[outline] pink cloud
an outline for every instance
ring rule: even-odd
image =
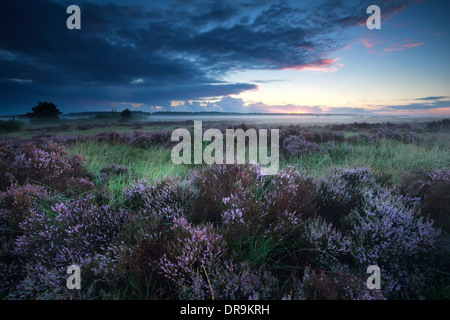
[[[334,58],[332,59],[325,59],[318,62],[305,65],[294,66],[292,67],[283,68],[283,70],[287,70],[308,71],[314,71],[320,73],[331,72],[335,72],[337,70],[345,65],[342,63],[335,63],[341,58]]]
[[[384,50],[385,52],[400,51],[407,49],[416,47],[421,46],[426,44],[426,42],[421,42],[413,43],[412,44],[410,39],[406,39],[406,41],[400,42],[392,43],[389,48],[385,48]]]
[[[372,43],[370,39],[364,38],[362,38],[361,41],[366,48],[370,48],[372,49],[374,45],[374,43]]]
[[[364,37],[359,40],[363,45],[364,47],[369,49],[367,52],[374,54],[378,53],[377,52],[376,47],[380,46],[380,45],[382,42],[377,37],[373,37],[367,38],[368,37]]]
[[[424,45],[427,43],[425,42],[414,42],[409,37],[404,40],[395,42],[388,44],[384,41],[383,42],[376,38],[361,38],[360,41],[364,46],[370,50],[366,51],[373,54],[379,54],[383,55],[384,53],[389,52],[400,51]],[[382,46],[387,46],[388,46],[380,50],[376,49]]]

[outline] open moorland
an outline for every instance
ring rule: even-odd
[[[176,165],[171,161],[172,131],[177,128],[193,129],[193,121],[156,121],[141,119],[124,121],[114,116],[99,116],[89,119],[66,119],[25,123],[15,120],[0,122],[0,294],[3,299],[347,299],[450,299],[450,120],[403,122],[361,122],[314,125],[273,123],[247,123],[216,120],[203,123],[203,129],[218,128],[223,132],[228,128],[278,128],[280,133],[280,168],[278,174],[263,176],[255,165]],[[80,266],[82,279],[80,291],[66,288],[67,268],[70,264]],[[367,268],[372,265],[380,266],[381,274],[381,290],[366,287]]]

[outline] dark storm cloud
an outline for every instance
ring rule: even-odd
[[[450,101],[434,100],[433,102],[425,103],[413,103],[406,105],[396,105],[387,107],[385,110],[426,110],[437,109],[446,108],[450,109]]]
[[[130,27],[137,27],[147,17],[137,9],[123,8],[113,5],[104,7],[88,4],[82,5],[82,30],[68,30],[65,26],[66,19],[65,8],[59,5],[43,1],[27,1],[21,6],[17,1],[0,4],[0,12],[7,17],[1,19],[2,30],[10,30],[0,35],[0,48],[17,55],[17,58],[8,61],[0,72],[2,78],[16,78],[25,77],[38,83],[51,84],[124,84],[144,75],[164,81],[174,77],[180,81],[195,80],[201,70],[178,59],[169,58],[151,51],[139,51],[129,39],[124,38],[117,34],[117,30]],[[13,74],[16,69],[17,74]]]
[[[438,100],[447,99],[450,97],[446,96],[429,96],[431,97],[426,97],[414,99],[415,100]]]
[[[233,70],[256,69],[279,69],[318,63],[327,57],[329,53],[345,45],[340,36],[342,30],[359,24],[367,18],[365,10],[369,4],[377,4],[377,1],[305,1],[261,1],[238,0],[222,1],[186,1],[176,0],[153,4],[141,1],[119,1],[115,4],[73,3],[80,5],[82,30],[67,30],[66,25],[66,1],[19,0],[0,2],[0,90],[5,93],[0,96],[0,108],[11,106],[23,106],[23,113],[38,100],[56,99],[71,107],[92,101],[104,103],[124,101],[149,105],[168,105],[170,100],[188,100],[233,94],[256,88],[256,84],[228,83],[223,81],[225,75]],[[412,1],[383,1],[385,12],[394,12]]]

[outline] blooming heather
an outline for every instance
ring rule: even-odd
[[[416,268],[415,264],[423,264],[430,260],[436,249],[436,245],[440,232],[432,226],[434,222],[420,215],[417,199],[406,198],[394,194],[390,191],[381,189],[380,191],[367,191],[364,195],[364,202],[361,208],[353,210],[348,217],[351,226],[350,235],[352,239],[352,254],[356,260],[356,264],[366,269],[368,265],[379,265],[384,275],[382,279],[383,292],[394,297],[411,295],[411,275],[419,276],[422,281],[421,286],[426,286],[427,271]]]
[[[283,145],[283,149],[288,155],[292,156],[296,156],[310,154],[319,152],[323,149],[316,143],[307,141],[307,140],[300,136],[288,136],[284,141]]]
[[[37,209],[20,224],[21,235],[16,239],[14,254],[21,257],[24,261],[38,261],[48,267],[58,266],[62,267],[78,263],[86,258],[94,255],[105,250],[112,237],[117,233],[120,227],[127,219],[128,213],[120,209],[116,210],[107,205],[99,206],[94,204],[92,195],[83,199],[57,203],[51,209],[51,214]]]
[[[41,135],[30,139],[0,138],[0,279],[0,296],[15,299],[83,299],[92,297],[109,298],[214,299],[351,299],[414,298],[422,296],[437,278],[436,268],[448,262],[437,253],[440,233],[428,215],[441,218],[448,215],[448,197],[449,171],[445,169],[415,173],[407,177],[398,189],[379,186],[373,172],[368,168],[336,168],[321,176],[305,174],[294,167],[286,167],[273,176],[261,176],[258,166],[234,165],[201,166],[185,179],[169,178],[156,182],[127,180],[130,184],[116,200],[101,196],[101,192],[109,193],[107,182],[113,175],[125,174],[129,168],[108,163],[100,170],[96,187],[81,155],[69,155],[63,146],[74,142],[74,138],[62,139]],[[333,146],[345,141],[339,125],[320,130],[316,128],[305,129],[297,126],[282,129],[282,142],[286,153],[301,155],[326,150],[333,154]],[[362,142],[387,138],[409,143],[417,141],[417,133],[407,126],[393,125],[357,124],[353,130]],[[152,133],[137,132],[131,133],[105,132],[86,138],[112,144],[127,143],[139,148],[166,145],[169,135],[163,132]],[[82,291],[70,291],[65,287],[66,269],[71,263],[82,267]],[[369,290],[365,285],[368,265],[378,265],[381,270],[381,290]]]
[[[222,258],[225,252],[225,244],[221,235],[214,232],[212,225],[206,225],[204,228],[192,226],[184,217],[178,217],[173,220],[172,230],[176,233],[175,241],[168,249],[168,250],[159,261],[161,272],[168,278],[174,282],[181,291],[186,290],[199,284],[196,279],[207,277],[203,270],[213,270]]]

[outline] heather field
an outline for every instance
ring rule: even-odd
[[[231,123],[217,120],[204,123],[203,129],[212,128],[278,128],[280,133],[280,169],[276,175],[261,176],[258,165],[177,165],[171,161],[171,134],[174,129],[184,127],[193,130],[193,121],[124,121],[96,118],[22,124],[14,120],[2,122],[0,130],[0,295],[2,299],[134,299],[175,300],[184,299],[269,300],[450,299],[450,119],[409,123],[367,122],[313,125],[301,124]],[[72,264],[81,268],[81,290],[71,290],[66,287],[67,269]],[[368,289],[366,268],[375,264],[381,269],[381,289]]]

